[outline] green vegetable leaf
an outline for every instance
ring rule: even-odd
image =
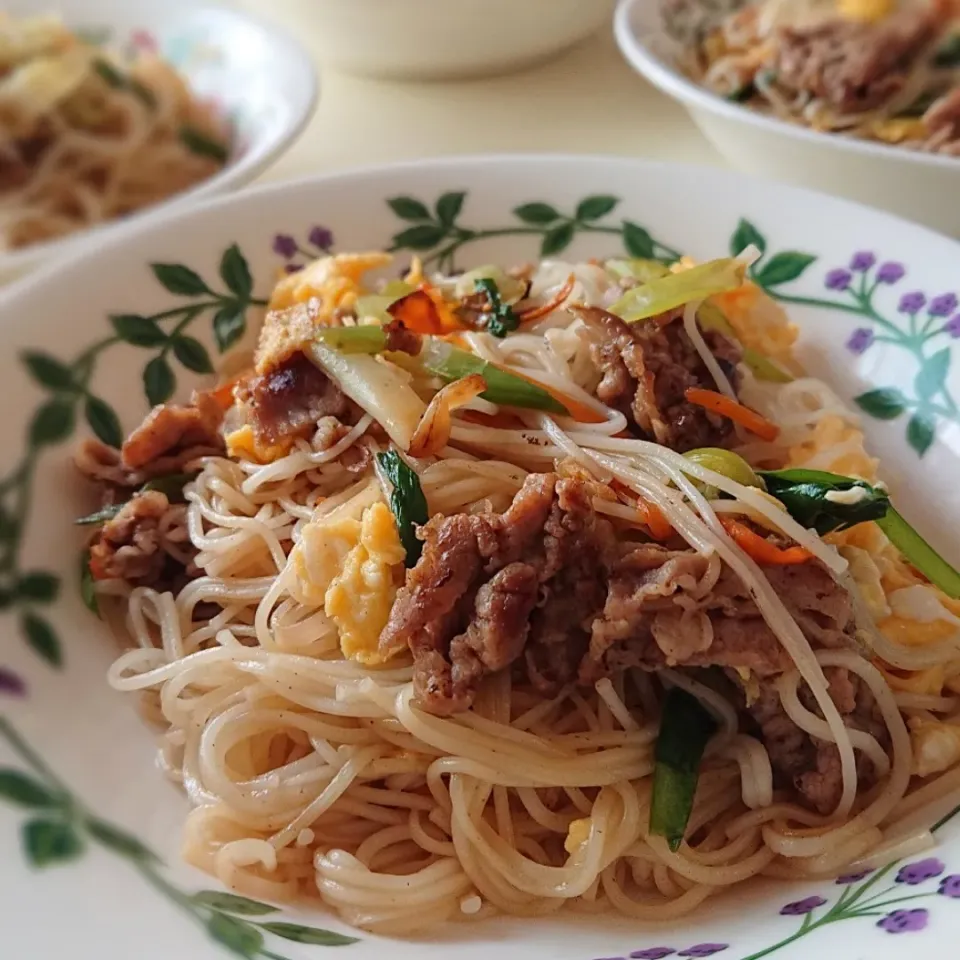
[[[864,393],[855,397],[854,402],[869,415],[881,420],[891,420],[901,415],[907,407],[908,401],[904,394],[896,388],[879,388]]]
[[[571,222],[566,222],[550,229],[543,237],[541,244],[541,256],[546,257],[562,252],[571,242],[575,233],[575,225]]]
[[[779,285],[799,278],[805,271],[817,258],[812,255],[794,251],[788,251],[774,255],[752,275],[759,286],[768,287]]]
[[[655,259],[655,243],[647,230],[635,223],[624,220],[622,228],[622,237],[624,248],[632,257],[649,260]]]
[[[693,806],[703,752],[716,727],[716,722],[695,697],[677,687],[670,689],[665,700],[654,756],[655,760],[649,827],[651,834],[665,837],[672,851],[676,851],[681,845]]]
[[[0,799],[24,808],[37,809],[58,807],[61,803],[60,799],[39,781],[28,775],[14,769],[0,769]]]
[[[100,614],[95,589],[94,581],[90,566],[90,558],[89,547],[82,552],[80,557],[79,584],[80,596],[85,606],[99,618]]]
[[[69,390],[74,388],[73,373],[69,367],[50,355],[35,351],[28,351],[21,354],[21,358],[32,378],[40,385],[55,391]]]
[[[517,218],[526,223],[536,225],[545,225],[556,221],[561,218],[561,214],[553,207],[545,203],[533,202],[516,207],[513,212]]]
[[[619,204],[619,198],[608,195],[593,195],[585,198],[579,203],[576,210],[575,217],[578,221],[591,221],[599,219],[612,211]]]
[[[195,903],[215,910],[239,915],[252,916],[259,916],[277,912],[278,908],[271,905],[223,891],[209,890],[202,890],[193,895],[190,899]]]
[[[213,330],[218,350],[223,353],[241,339],[246,329],[246,322],[243,308],[237,303],[231,301],[221,307],[213,317]]]
[[[43,603],[53,602],[57,597],[60,585],[60,577],[45,571],[32,571],[21,576],[16,585],[16,592],[19,598],[30,602]]]
[[[236,243],[232,243],[224,252],[219,269],[220,276],[227,288],[241,301],[249,300],[252,293],[253,282],[248,263]]]
[[[892,543],[906,559],[934,584],[950,597],[955,599],[960,598],[960,573],[934,550],[906,520],[891,506],[884,517],[877,520],[878,525]]]
[[[446,230],[442,225],[430,223],[409,227],[395,235],[392,239],[392,243],[395,248],[422,251],[431,249],[439,244],[446,235]]]
[[[154,263],[150,265],[157,280],[171,293],[182,296],[196,296],[211,292],[204,281],[196,272],[182,264],[160,263]]]
[[[180,128],[178,136],[180,141],[195,155],[210,158],[222,164],[226,163],[229,158],[229,150],[226,145],[210,137],[196,128],[188,124],[183,124]]]
[[[487,322],[486,330],[494,336],[502,338],[519,327],[520,319],[513,310],[511,306],[502,302],[499,289],[495,281],[489,278],[479,278],[474,281],[476,291],[485,295],[491,308]]]
[[[951,352],[950,348],[945,347],[926,359],[915,379],[915,390],[919,399],[928,400],[943,388],[947,378],[951,359]]]
[[[76,859],[83,851],[83,842],[81,838],[70,824],[58,820],[42,819],[32,819],[24,825],[21,832],[21,841],[26,858],[31,865],[39,868]]]
[[[104,443],[111,447],[120,448],[123,442],[123,431],[118,417],[114,410],[103,400],[93,395],[88,395],[85,401],[84,412],[88,424],[96,436]]]
[[[160,862],[156,854],[147,847],[136,837],[122,829],[105,821],[95,818],[91,818],[85,821],[85,826],[90,835],[101,845],[129,860],[142,863],[156,863]]]
[[[63,662],[61,646],[58,638],[54,630],[46,620],[31,612],[26,612],[21,619],[20,625],[29,647],[51,666],[60,668]]]
[[[408,196],[396,196],[386,201],[395,214],[402,219],[412,221],[430,220],[430,213],[426,206],[420,201]]]
[[[264,939],[262,934],[257,928],[246,922],[220,913],[214,913],[209,919],[206,924],[209,934],[218,942],[240,957],[255,958],[260,952],[264,944]]]
[[[214,367],[206,349],[199,341],[192,337],[183,335],[179,335],[173,342],[173,352],[182,365],[193,372],[204,374],[213,372]]]
[[[460,214],[466,193],[463,190],[458,192],[448,192],[440,196],[436,203],[435,208],[437,217],[441,224],[445,226],[451,226]]]
[[[146,396],[149,402],[153,405],[161,404],[168,400],[175,390],[176,380],[168,362],[164,356],[160,355],[152,359],[145,367],[143,373],[143,383]]]
[[[281,922],[270,922],[262,924],[263,929],[275,935],[291,941],[313,945],[330,946],[341,946],[359,942],[358,938],[346,936],[328,930],[309,927],[297,924]]]
[[[30,441],[34,446],[51,445],[58,443],[67,438],[72,434],[75,424],[74,404],[69,398],[51,400],[39,408],[33,418],[30,428]]]
[[[907,441],[919,456],[923,457],[935,440],[936,423],[932,417],[922,413],[916,413],[910,419],[907,426]]]
[[[112,315],[109,319],[117,334],[124,342],[140,347],[155,347],[160,346],[166,342],[167,336],[156,321],[151,318],[130,314]]]
[[[120,511],[125,503],[116,503],[110,504],[90,514],[82,516],[74,521],[75,525],[83,526],[98,525],[106,522],[116,516]]]
[[[184,503],[184,487],[198,477],[198,471],[188,473],[176,473],[161,475],[153,478],[142,485],[139,491],[157,491],[163,493],[171,503]]]
[[[377,461],[393,488],[390,497],[390,505],[395,517],[399,536],[406,552],[405,565],[409,568],[415,566],[421,555],[422,543],[416,536],[416,526],[425,524],[429,518],[427,503],[417,474],[395,450],[377,454]]]
[[[730,255],[736,257],[752,244],[758,248],[762,254],[766,251],[766,239],[750,221],[741,218],[731,239],[730,246]]]

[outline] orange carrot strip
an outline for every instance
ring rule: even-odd
[[[605,417],[592,407],[540,381],[525,375],[515,368],[510,368],[507,372],[543,389],[567,409],[571,418],[579,422],[588,423],[601,423],[606,421]]]
[[[544,317],[560,306],[567,298],[573,289],[575,282],[575,275],[571,273],[564,285],[550,301],[517,314],[521,324]]]
[[[751,409],[715,391],[698,388],[690,388],[685,391],[685,399],[692,404],[697,405],[737,423],[766,441],[773,441],[779,436],[780,430],[778,426]]]
[[[659,541],[669,540],[675,533],[674,529],[658,507],[654,504],[641,497],[637,497],[636,506],[642,522],[647,526],[652,536]]]
[[[794,565],[806,562],[814,558],[811,553],[798,545],[783,549],[778,547],[740,522],[730,517],[720,517],[720,523],[728,534],[740,548],[758,563],[781,565]]]

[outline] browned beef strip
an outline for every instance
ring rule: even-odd
[[[422,346],[422,335],[408,329],[401,321],[394,319],[382,327],[387,336],[386,351],[406,352],[412,356],[416,356],[420,353]]]
[[[598,335],[591,348],[593,358],[603,375],[596,392],[599,399],[626,415],[642,438],[654,440],[681,452],[704,446],[728,446],[734,435],[732,422],[686,401],[685,390],[696,387],[715,390],[716,385],[678,317],[661,318],[630,324],[599,308],[579,308],[578,313]],[[722,365],[736,388],[740,385],[736,365],[741,357],[739,346],[715,331],[704,331],[703,336],[708,347]]]
[[[291,354],[279,364],[261,375],[255,376],[237,388],[237,398],[246,405],[247,421],[251,425],[257,440],[264,444],[274,444],[288,438],[304,434],[313,428],[322,417],[333,416],[343,421],[353,405],[338,387],[301,352]]]
[[[223,452],[224,444],[219,428],[223,418],[223,409],[209,393],[195,393],[190,405],[163,404],[154,407],[140,426],[131,433],[121,448],[121,465],[132,471],[142,471],[155,461],[177,459],[183,464],[182,454],[189,450],[192,458],[205,454],[218,454]]]
[[[805,92],[825,100],[839,111],[845,113],[861,112],[881,105],[902,89],[912,66],[935,38],[942,16],[936,9],[916,8],[907,9],[875,23],[837,19],[805,28],[786,28],[780,32],[772,65],[778,84],[798,93]]]

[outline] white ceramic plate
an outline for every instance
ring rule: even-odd
[[[704,134],[730,163],[745,171],[819,189],[885,209],[955,236],[960,235],[960,159],[930,154],[818,132],[765,115],[742,105],[729,102],[686,78],[675,65],[679,46],[665,14],[669,0],[620,0],[615,17],[615,34],[621,50],[629,63],[659,89],[684,105]],[[707,5],[707,0],[690,0],[689,6]]]
[[[0,956],[14,958],[72,957],[78,960],[216,960],[234,955],[314,960],[327,952],[325,930],[350,933],[323,911],[279,911],[222,898],[188,899],[212,881],[179,862],[178,845],[186,803],[154,766],[151,734],[103,678],[116,649],[78,597],[78,557],[82,539],[71,523],[90,504],[69,463],[71,446],[92,428],[110,440],[134,424],[146,410],[145,387],[156,396],[171,376],[183,394],[196,379],[183,365],[202,368],[228,330],[216,317],[243,313],[250,328],[280,269],[330,248],[353,250],[390,246],[450,266],[535,259],[542,251],[582,259],[626,250],[641,257],[681,250],[708,259],[750,240],[765,251],[754,278],[789,307],[802,329],[801,357],[863,411],[866,430],[901,509],[957,561],[957,453],[960,446],[957,291],[960,245],[926,230],[845,202],[720,171],[595,158],[500,157],[419,163],[276,186],[166,214],[107,244],[31,276],[0,295],[0,380],[5,386],[5,415],[0,423],[0,598],[5,609],[0,678]],[[933,954],[960,935],[960,818],[938,830],[939,848],[873,877],[792,886],[770,881],[712,902],[678,923],[652,927],[608,916],[453,924],[426,943],[389,942],[366,934],[340,951],[353,960],[485,959],[494,951],[508,960],[575,960],[722,956],[723,960],[801,960],[812,955],[890,960]],[[111,315],[154,316],[167,332],[201,305],[188,329],[206,347],[175,351],[152,334],[135,345],[118,340]],[[299,924],[262,931],[245,923]]]
[[[170,206],[233,189],[253,179],[292,143],[312,114],[317,96],[317,79],[311,59],[295,40],[252,16],[237,11],[188,0],[50,0],[6,0],[2,11],[17,17],[50,11],[60,14],[69,27],[111,47],[156,52],[179,69],[199,96],[212,100],[227,119],[233,133],[229,163],[214,177],[122,221],[112,221],[64,238],[0,255],[0,278],[21,273],[47,259],[76,249],[83,245],[100,243],[108,234]]]

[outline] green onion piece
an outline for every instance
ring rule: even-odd
[[[114,65],[104,58],[97,57],[92,60],[92,68],[105,83],[115,89],[124,89],[127,85],[127,79]]]
[[[190,151],[199,156],[208,157],[222,163],[226,163],[229,157],[229,153],[227,147],[221,143],[212,139],[190,125],[185,124],[180,127],[179,134],[179,139]]]
[[[447,382],[451,382],[475,373],[483,375],[488,387],[480,396],[488,401],[503,405],[541,410],[569,416],[568,409],[545,389],[488,362],[466,351],[454,347],[443,341],[430,338],[425,340],[424,348],[418,359],[427,370]]]
[[[122,503],[111,504],[93,513],[79,518],[74,521],[75,525],[97,525],[102,524],[114,518],[126,503]]]
[[[666,696],[654,755],[655,764],[650,813],[649,830],[651,834],[665,837],[671,850],[675,852],[681,846],[693,806],[703,752],[716,727],[715,721],[694,696],[679,688],[672,688]]]
[[[149,109],[155,109],[157,105],[157,98],[153,91],[146,85],[134,77],[128,77],[128,85],[130,92],[140,100]]]
[[[94,580],[90,566],[90,551],[88,547],[80,555],[80,581],[79,586],[81,598],[87,608],[99,617],[100,615],[94,584]]]
[[[747,462],[741,457],[731,451],[722,448],[709,447],[694,449],[686,452],[683,456],[697,464],[731,479],[745,486],[763,488],[763,483]],[[707,486],[705,495],[709,498],[715,498],[718,494],[715,488]]]
[[[791,375],[780,368],[760,352],[748,347],[742,347],[743,362],[749,367],[757,378],[765,381],[785,383],[794,379]],[[700,306],[697,315],[698,323],[703,330],[717,331],[735,342],[739,342],[736,332],[721,309],[713,303],[705,302]]]
[[[429,518],[426,500],[417,474],[395,450],[376,454],[378,463],[392,485],[392,491],[390,495],[390,506],[396,520],[399,537],[406,552],[405,566],[409,568],[415,566],[420,557],[423,545],[416,535],[416,526],[425,524]]]
[[[643,283],[669,275],[671,270],[658,260],[641,259],[619,260],[614,259],[606,262],[606,269],[615,276],[622,279],[634,279]]]
[[[177,473],[159,476],[152,479],[143,484],[139,492],[156,491],[163,493],[171,503],[181,503],[185,501],[183,490],[186,485],[196,479],[198,472],[190,473]]]
[[[752,81],[739,87],[726,94],[724,98],[731,102],[742,103],[750,99],[756,91]]]
[[[491,309],[485,330],[497,338],[502,338],[519,327],[520,322],[519,318],[510,306],[502,302],[499,289],[493,279],[485,277],[475,279],[474,283],[476,291],[485,295]]]
[[[370,324],[354,327],[331,327],[318,330],[315,335],[316,339],[329,347],[348,354],[377,354],[385,350],[387,345],[387,333],[379,326]]]
[[[384,323],[389,323],[392,319],[387,309],[398,300],[410,293],[414,292],[416,288],[401,280],[388,281],[380,294],[366,294],[357,298],[355,310],[358,317],[373,317]]]
[[[877,520],[878,525],[891,542],[909,562],[931,582],[948,596],[955,599],[960,598],[960,573],[933,549],[913,527],[890,505],[884,516]]]
[[[610,311],[629,323],[641,320],[669,311],[692,301],[703,300],[710,296],[735,289],[742,285],[747,265],[735,259],[726,258],[708,262],[677,273],[672,273],[633,288],[611,307]]]

